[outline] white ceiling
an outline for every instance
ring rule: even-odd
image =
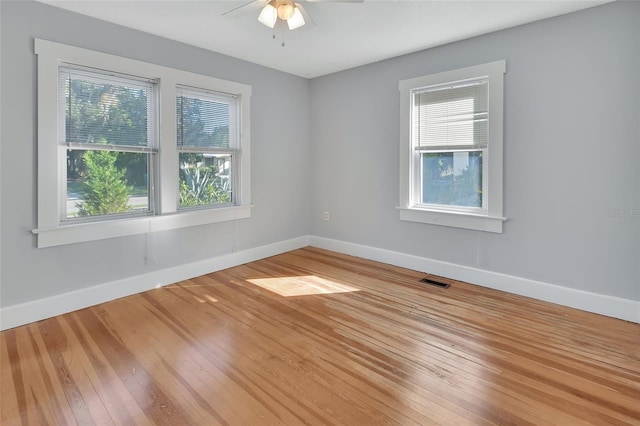
[[[298,0],[316,22],[293,31],[276,31],[276,39],[272,39],[272,30],[256,21],[262,5],[268,0],[257,0],[251,4],[227,15],[221,14],[250,1],[176,0],[39,0],[44,3],[167,38],[214,51],[307,78],[311,78],[487,33],[607,3],[612,0],[429,0],[397,1],[365,0],[361,3],[349,3],[327,0]],[[284,37],[286,47],[280,46]]]

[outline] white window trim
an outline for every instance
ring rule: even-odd
[[[400,220],[491,232],[502,233],[504,219],[503,214],[503,78],[506,71],[506,61],[502,60],[480,65],[399,81],[400,101],[400,204],[398,208]],[[487,176],[486,187],[486,213],[466,212],[458,208],[435,208],[420,206],[414,198],[416,182],[413,178],[416,174],[412,158],[415,154],[411,138],[411,118],[412,89],[487,76],[489,81],[489,137],[487,158],[483,158],[483,175]]]
[[[35,39],[35,50],[38,60],[38,180],[38,228],[31,231],[38,236],[37,247],[47,247],[159,231],[247,218],[251,216],[250,169],[250,86],[153,64],[44,40]],[[160,185],[158,210],[154,216],[111,219],[81,223],[61,223],[59,215],[61,199],[59,195],[63,189],[58,178],[63,162],[59,160],[58,139],[58,65],[63,62],[156,79],[159,86],[159,115]],[[237,188],[238,192],[235,206],[178,212],[178,152],[176,148],[176,85],[188,85],[237,95],[240,100],[240,157]]]

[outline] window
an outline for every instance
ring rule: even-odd
[[[179,87],[177,95],[176,105],[177,127],[177,146],[179,153],[179,208],[185,208],[218,205],[232,205],[234,201],[234,187],[236,179],[233,175],[233,166],[238,156],[238,132],[237,125],[238,108],[235,96],[218,93],[212,93],[197,89]]]
[[[400,81],[401,108],[400,219],[404,220],[502,233],[502,171],[503,75],[505,71],[505,61],[491,63],[407,80]]]
[[[157,158],[156,111],[156,85],[154,81],[84,69],[68,64],[59,66],[59,97],[61,104],[59,108],[61,157],[65,157],[66,167],[61,168],[60,184],[64,198],[61,204],[61,221],[66,221],[106,215],[121,215],[152,214],[155,210],[152,190]]]
[[[43,40],[35,40],[35,50],[38,60],[38,228],[32,231],[38,236],[38,248],[239,219],[250,217],[250,86]]]

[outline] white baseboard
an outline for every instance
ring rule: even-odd
[[[0,330],[4,330],[55,316],[163,286],[198,276],[250,262],[304,247],[309,245],[309,236],[304,236],[288,240],[232,253],[214,258],[195,262],[131,277],[20,304],[10,306],[0,309]]]
[[[489,288],[500,290],[586,311],[633,322],[640,323],[640,302],[622,298],[599,294],[509,275],[415,256],[383,249],[360,245],[321,237],[310,236],[310,245],[316,247],[385,263],[454,279]]]
[[[433,274],[512,293],[629,321],[640,323],[640,302],[616,297],[598,294],[528,279],[435,260],[420,257],[397,252],[314,236],[304,236],[296,238],[162,270],[123,279],[16,305],[0,308],[0,330],[4,330],[55,316],[195,277],[290,251],[310,245],[316,247]]]

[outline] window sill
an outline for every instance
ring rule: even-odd
[[[400,220],[413,222],[475,230],[497,233],[503,233],[503,223],[507,219],[503,217],[492,217],[484,215],[474,214],[459,212],[453,212],[413,208],[399,208]]]
[[[103,221],[61,225],[57,227],[31,230],[33,234],[37,235],[37,244],[38,248],[50,247],[69,244],[161,231],[247,218],[251,216],[251,205],[245,205],[213,209],[199,210],[156,216],[137,217],[128,219],[108,220]]]

